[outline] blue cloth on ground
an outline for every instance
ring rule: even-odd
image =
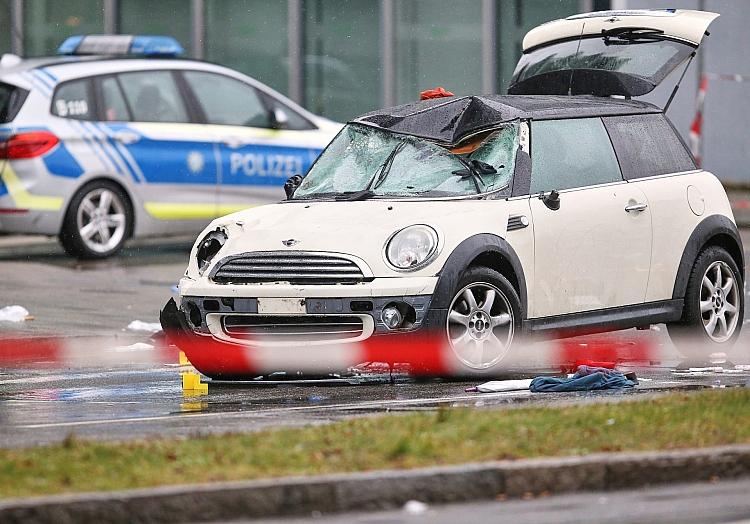
[[[601,390],[631,388],[637,384],[626,378],[624,374],[615,370],[604,368],[597,368],[586,366],[580,366],[574,375],[570,378],[548,377],[544,376],[534,378],[531,383],[529,389],[533,392],[561,392]]]

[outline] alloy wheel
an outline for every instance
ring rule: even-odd
[[[700,298],[700,310],[704,328],[710,339],[716,342],[720,343],[730,339],[737,327],[739,319],[739,306],[740,302],[739,287],[730,267],[724,261],[717,261],[709,265],[702,279]]]
[[[513,310],[507,297],[496,287],[487,283],[472,283],[459,291],[454,298],[449,309],[446,325],[448,338],[452,349],[457,358],[467,367],[478,370],[490,368],[502,359],[508,353],[514,332]]]
[[[87,248],[94,252],[103,253],[110,251],[120,244],[126,232],[126,213],[125,206],[120,197],[114,192],[106,188],[96,188],[87,193],[82,199],[77,211],[76,223],[80,237]]]

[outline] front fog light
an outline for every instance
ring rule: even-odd
[[[438,236],[436,231],[431,227],[424,225],[415,225],[403,229],[394,234],[386,245],[386,259],[395,269],[409,271],[418,269],[429,263],[437,252],[438,244]]]
[[[196,258],[200,274],[206,269],[213,258],[221,249],[228,238],[226,232],[220,228],[217,229],[208,233],[200,242],[196,254]]]
[[[403,320],[403,316],[397,307],[392,305],[384,308],[381,314],[381,319],[385,325],[389,329],[396,329],[401,326]]]

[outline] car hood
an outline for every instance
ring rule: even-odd
[[[388,266],[384,258],[384,245],[394,233],[406,227],[417,224],[428,224],[438,232],[440,251],[434,262],[410,275],[425,276],[437,274],[448,256],[461,241],[475,234],[486,233],[505,236],[509,214],[528,214],[528,200],[480,200],[404,201],[370,200],[353,202],[280,203],[249,209],[223,217],[214,221],[199,238],[218,227],[226,229],[228,240],[212,262],[212,266],[225,257],[242,253],[258,251],[317,251],[346,254],[359,258],[375,277],[404,276]],[[195,267],[195,247],[190,260]]]
[[[509,94],[565,95],[572,94],[640,96],[650,92],[681,64],[690,59],[706,34],[708,27],[718,14],[709,12],[675,9],[628,10],[587,13],[549,22],[529,31],[523,41],[523,53],[517,65],[508,90]]]

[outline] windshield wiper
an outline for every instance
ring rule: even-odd
[[[389,173],[396,155],[401,151],[406,144],[405,140],[396,145],[384,162],[365,187],[365,191],[368,191],[372,189],[377,189],[385,180]]]
[[[482,186],[486,185],[481,175],[487,175],[496,174],[497,170],[491,165],[485,162],[475,159],[469,161],[457,154],[456,157],[465,167],[465,169],[452,171],[452,174],[459,176],[463,179],[471,176],[478,194],[482,192],[479,183],[481,182]]]
[[[662,30],[647,28],[625,27],[606,30],[602,30],[602,37],[605,45],[624,45],[656,42],[661,41],[666,39]]]
[[[375,193],[369,190],[365,189],[366,190],[354,191],[349,191],[338,194],[335,198],[336,201],[350,201],[365,200],[375,195]]]

